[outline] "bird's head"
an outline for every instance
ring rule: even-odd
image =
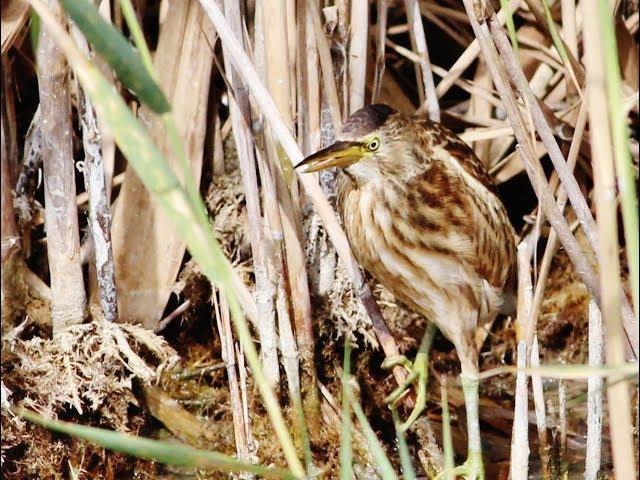
[[[374,180],[402,176],[403,170],[411,166],[406,163],[414,143],[413,138],[414,133],[411,122],[402,114],[383,104],[376,104],[363,107],[351,115],[345,122],[335,143],[307,157],[294,168],[299,172],[304,173],[314,172],[333,167],[345,169],[359,184]]]

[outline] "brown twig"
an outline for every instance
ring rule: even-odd
[[[539,454],[541,461],[542,478],[546,480],[551,479],[550,464],[549,445],[547,431],[546,413],[542,377],[536,374],[531,374],[531,380],[537,429],[539,442]],[[539,348],[537,336],[535,336],[532,343],[530,361],[531,366],[535,368],[540,366],[540,361]]]
[[[234,430],[234,436],[238,458],[245,461],[249,459],[249,448],[247,440],[247,433],[245,426],[243,407],[236,368],[236,360],[229,311],[226,301],[222,295],[218,295],[214,292],[213,296],[214,302],[214,313],[219,334],[221,341],[221,355],[226,367],[229,384],[229,390]]]

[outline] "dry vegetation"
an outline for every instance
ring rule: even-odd
[[[112,71],[111,64],[65,15],[57,0],[32,1],[34,8],[44,6],[128,104],[178,178],[182,178],[188,206],[197,210],[197,184],[212,228],[233,271],[234,292],[248,319],[264,373],[259,381],[237,323],[222,272],[213,289],[209,272],[156,190],[147,190],[156,165],[145,173],[121,144],[120,130],[107,119],[67,51],[22,0],[2,0],[2,474],[9,479],[227,478],[229,474],[167,465],[114,452],[34,424],[17,415],[16,407],[31,409],[47,417],[213,450],[253,463],[294,468],[262,387],[274,390],[295,449],[310,477],[340,478],[344,343],[353,345],[350,385],[396,472],[414,479],[402,463],[392,413],[383,400],[404,377],[404,370],[382,370],[382,360],[400,351],[412,359],[427,324],[359,270],[330,207],[335,201],[335,175],[329,172],[297,179],[291,164],[331,142],[343,119],[366,102],[386,103],[406,114],[439,119],[469,143],[491,173],[521,242],[517,318],[499,317],[487,332],[480,358],[482,371],[504,368],[481,382],[480,418],[487,479],[564,478],[636,478],[638,382],[613,369],[605,379],[562,368],[516,375],[504,367],[528,363],[517,352],[532,352],[529,365],[637,365],[637,261],[637,208],[639,111],[638,7],[635,1],[445,0],[246,0],[147,0],[98,2],[101,15],[134,44],[173,108],[161,114]],[[465,459],[465,415],[455,348],[438,333],[431,353],[428,408],[407,434],[408,453],[418,478],[429,478],[444,467],[442,385],[446,386],[455,460]],[[354,419],[351,427],[355,478],[383,478],[364,425]],[[602,17],[612,25],[618,51],[610,49]],[[249,57],[243,60],[227,39],[232,31]],[[226,25],[215,24],[211,4],[225,12]],[[401,419],[410,414],[413,396],[398,406]],[[145,36],[140,36],[128,13],[134,13]],[[620,80],[603,75],[620,68]],[[257,88],[259,79],[274,100]],[[608,340],[602,352],[603,324]],[[146,57],[144,38],[154,59]]]

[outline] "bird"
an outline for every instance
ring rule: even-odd
[[[473,480],[484,478],[478,406],[479,364],[475,335],[478,328],[491,322],[512,304],[515,269],[516,235],[490,175],[474,151],[453,132],[441,124],[427,119],[412,119],[384,104],[370,104],[352,113],[344,123],[334,143],[303,159],[294,169],[300,173],[310,173],[333,167],[338,168],[337,205],[344,229],[358,263],[399,300],[427,319],[429,323],[413,363],[401,356],[388,359],[382,366],[402,364],[411,372],[406,383],[398,388],[387,400],[397,399],[417,379],[416,405],[401,429],[406,430],[425,409],[429,349],[436,327],[454,344],[461,366],[460,380],[463,388],[467,416],[468,448],[467,461],[454,469],[454,474]]]

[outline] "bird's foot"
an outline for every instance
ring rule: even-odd
[[[481,452],[470,452],[466,461],[461,465],[452,469],[450,478],[454,479],[460,476],[468,480],[485,480],[482,456]],[[446,480],[445,473],[444,471],[436,476],[434,480]]]
[[[415,406],[407,420],[399,426],[399,430],[403,432],[407,430],[415,421],[423,411],[426,405],[427,384],[428,376],[428,353],[424,352],[418,352],[413,363],[406,356],[402,355],[386,359],[382,364],[382,368],[387,369],[400,365],[408,371],[409,375],[402,385],[396,388],[389,396],[385,398],[385,403],[389,405],[395,405],[398,400],[403,397],[411,385],[417,380],[417,394]]]

